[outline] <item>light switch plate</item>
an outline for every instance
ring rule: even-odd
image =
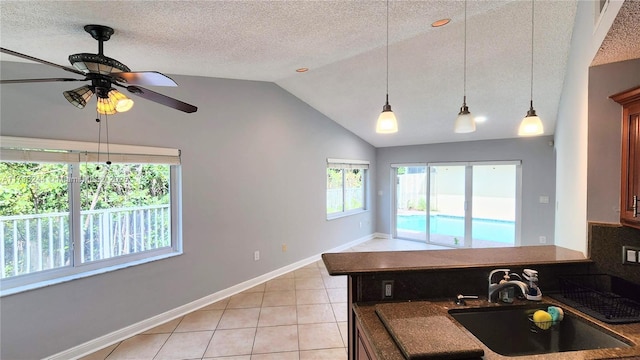
[[[640,248],[636,247],[628,246],[623,246],[622,256],[623,264],[629,264],[640,265]]]
[[[382,281],[382,299],[385,300],[393,299],[393,291],[394,281],[392,280],[386,280]]]

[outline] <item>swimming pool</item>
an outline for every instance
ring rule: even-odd
[[[472,221],[472,235],[473,239],[492,241],[511,244],[515,244],[515,222],[509,221],[473,218]],[[443,215],[430,215],[431,234],[438,234],[464,238],[464,218],[462,217]],[[400,230],[422,232],[426,232],[426,215],[397,215],[397,229]]]

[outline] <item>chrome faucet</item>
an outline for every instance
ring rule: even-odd
[[[494,274],[499,273],[505,273],[509,275],[510,269],[496,269],[491,271],[488,278],[488,302],[494,302],[493,300],[494,294],[499,292],[505,288],[512,287],[516,289],[520,289],[522,296],[526,297],[529,291],[528,285],[522,281],[518,280],[510,280],[505,282],[499,283],[494,283],[493,280]]]

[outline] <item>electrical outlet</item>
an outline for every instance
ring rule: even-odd
[[[636,247],[628,246],[623,246],[622,251],[622,263],[625,264],[632,264],[639,265],[640,263],[640,248]]]
[[[286,252],[287,250],[287,245],[288,244],[284,243],[282,245],[282,252]]]
[[[393,298],[393,289],[394,281],[392,280],[383,280],[382,283],[382,299],[384,300]]]
[[[260,260],[260,252],[256,250],[254,253],[254,261],[256,261]]]
[[[542,244],[546,244],[547,240],[546,236],[539,236],[539,243]]]

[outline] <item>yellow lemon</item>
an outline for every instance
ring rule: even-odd
[[[552,319],[551,315],[547,312],[543,310],[537,310],[533,315],[533,320],[537,327],[541,329],[546,330],[550,328],[552,324]]]

